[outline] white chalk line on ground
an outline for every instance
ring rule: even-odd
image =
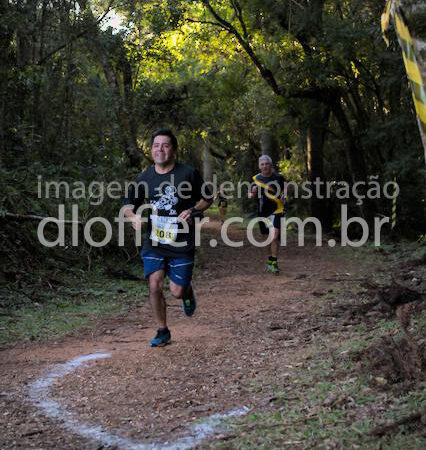
[[[98,441],[107,446],[115,446],[122,450],[183,450],[188,449],[198,444],[203,440],[217,432],[220,424],[223,419],[245,415],[250,410],[246,407],[232,410],[224,414],[214,414],[191,426],[186,436],[173,442],[155,443],[144,443],[125,438],[106,430],[101,425],[92,425],[78,421],[77,415],[68,410],[66,406],[55,400],[49,394],[49,390],[55,381],[75,371],[78,367],[85,366],[89,362],[98,359],[109,358],[112,354],[99,352],[75,358],[65,363],[56,365],[43,377],[38,379],[29,386],[29,397],[32,403],[44,412],[47,417],[62,420],[64,428],[78,435]]]

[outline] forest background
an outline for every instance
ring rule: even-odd
[[[99,377],[99,381],[117,379],[116,387],[127,409],[127,377],[116,377],[117,373],[133,374],[132,399],[146,411],[155,411],[157,388],[147,409],[134,394],[140,384],[139,355],[144,367],[157,367],[158,353],[146,353],[150,320],[147,292],[131,227],[127,225],[125,245],[120,247],[115,226],[110,244],[97,248],[82,239],[74,246],[71,223],[66,224],[63,246],[43,247],[36,232],[43,217],[57,217],[61,204],[69,221],[73,206],[78,206],[79,231],[97,216],[113,224],[121,207],[120,192],[113,198],[102,191],[102,186],[123,186],[151,164],[150,136],[157,128],[170,127],[179,138],[179,159],[196,167],[208,181],[215,174],[220,182],[248,182],[258,170],[258,156],[268,153],[287,180],[301,184],[318,180],[332,184],[333,195],[325,199],[323,188],[309,200],[290,196],[286,206],[289,216],[318,218],[327,234],[338,242],[335,248],[314,247],[312,236],[303,250],[293,242],[281,252],[281,272],[265,296],[263,267],[252,264],[260,251],[247,245],[242,253],[221,245],[199,249],[194,278],[201,302],[195,323],[175,317],[184,338],[166,354],[176,358],[170,377],[165,377],[173,405],[180,394],[184,411],[194,414],[192,391],[180,384],[170,390],[169,380],[178,381],[183,359],[181,349],[191,356],[189,373],[202,366],[201,382],[217,378],[219,372],[232,375],[235,387],[248,389],[242,405],[259,397],[261,408],[246,417],[234,436],[216,437],[228,448],[283,448],[283,441],[293,448],[353,448],[424,449],[426,351],[424,301],[426,289],[425,156],[400,46],[392,24],[388,32],[389,47],[384,41],[379,23],[386,1],[359,0],[0,0],[0,345],[2,352],[0,402],[3,447],[63,445],[69,437],[69,448],[82,448],[59,426],[35,420],[40,414],[27,406],[26,389],[43,368],[95,343],[122,348],[126,364]],[[371,226],[374,219],[390,217],[393,224],[384,226],[380,248],[370,241],[360,249],[340,246],[341,208],[345,203],[350,217],[361,217]],[[426,3],[420,0],[400,0],[401,11],[416,44],[422,77],[426,80]],[[338,198],[336,188],[341,183],[361,186],[357,195],[365,195],[373,180],[381,187],[395,181],[400,188],[397,198]],[[245,377],[264,342],[271,360],[271,377],[260,374],[256,383],[235,377],[237,367]],[[216,340],[206,333],[203,351],[186,352],[200,343],[193,336],[198,323],[223,340],[223,353],[216,353]],[[253,217],[255,202],[241,198],[230,201],[228,215]],[[93,409],[97,422],[106,409],[119,419],[124,413],[111,406]],[[91,228],[95,242],[105,238],[105,226],[98,221]],[[44,182],[60,182],[59,195],[45,195]],[[46,238],[55,241],[59,230],[52,221],[44,229]],[[219,223],[215,216],[205,238],[218,237]],[[65,186],[88,188],[70,199]],[[231,398],[219,382],[221,400],[215,407]],[[360,229],[351,225],[351,239],[358,240]],[[245,230],[233,225],[232,232],[239,237]],[[129,344],[137,359],[126,358]],[[208,214],[217,215],[217,202]]]
[[[395,239],[407,238],[413,241],[424,239],[425,185],[424,156],[410,91],[395,31],[389,30],[390,46],[386,46],[379,27],[384,1],[301,0],[139,1],[0,0],[0,105],[1,239],[2,281],[14,283],[39,271],[70,267],[89,269],[110,259],[115,268],[137,256],[132,238],[125,247],[119,247],[116,238],[100,250],[83,243],[73,247],[68,229],[64,247],[44,248],[36,235],[40,217],[58,217],[58,205],[65,204],[66,218],[70,218],[72,203],[79,206],[79,219],[84,225],[91,217],[102,216],[112,222],[120,207],[120,199],[105,198],[99,205],[96,200],[100,193],[95,190],[79,199],[66,200],[63,188],[58,198],[39,196],[39,180],[72,183],[127,181],[151,164],[149,135],[158,127],[171,127],[180,139],[179,159],[197,167],[208,180],[216,172],[220,181],[249,180],[256,171],[258,155],[269,153],[287,180],[300,183],[307,181],[369,182],[371,175],[381,186],[395,179],[401,189],[396,204],[397,223],[390,236]],[[318,217],[326,231],[339,231],[341,199],[313,197],[310,201],[295,200],[289,203],[290,215]],[[370,224],[374,217],[391,217],[392,201],[385,198],[358,200],[352,196],[346,200],[351,215],[363,216]],[[420,40],[425,36],[425,9],[421,2],[405,1],[404,10],[412,35]],[[231,202],[234,210],[246,215],[253,211],[246,198]],[[101,240],[106,230],[101,224],[91,227],[96,240]],[[47,226],[46,232],[54,240],[58,229]]]

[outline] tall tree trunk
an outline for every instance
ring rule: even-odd
[[[344,137],[346,144],[344,148],[347,162],[351,177],[352,183],[361,182],[367,182],[368,173],[363,148],[357,140],[353,133],[347,117],[342,107],[340,96],[336,94],[330,102],[334,116],[335,116]],[[361,216],[370,223],[372,222],[375,212],[375,207],[372,201],[367,198],[365,198],[362,204],[358,204]],[[358,189],[359,193],[362,193],[362,189]]]
[[[142,160],[142,156],[137,144],[137,130],[136,119],[133,108],[131,67],[128,61],[121,58],[119,68],[123,72],[124,94],[122,95],[117,76],[105,50],[100,44],[96,42],[96,50],[99,56],[108,83],[113,94],[117,100],[116,111],[117,121],[120,128],[121,139],[125,154],[127,155],[130,167],[140,169]]]
[[[16,28],[16,45],[17,63],[18,67],[22,68],[29,64],[33,56],[33,40],[32,36],[33,28],[36,23],[36,12],[35,12],[37,5],[35,0],[30,0],[27,2],[17,2],[17,9],[21,16],[18,26]]]
[[[41,95],[42,91],[41,87],[41,83],[36,83],[33,92],[33,116],[34,130],[41,137],[38,148],[43,149],[46,135],[46,131],[44,126],[45,120],[44,115],[41,111]],[[45,35],[47,19],[47,10],[49,2],[48,0],[43,0],[40,20],[39,33],[39,41],[38,58],[39,62],[43,58],[46,44],[46,37]],[[46,70],[44,67],[36,69],[42,71]]]
[[[111,60],[111,56],[104,44],[101,40],[102,36],[95,32],[88,36],[87,44],[98,57],[104,71],[107,82],[116,100],[116,109],[115,111],[120,131],[122,145],[130,166],[139,170],[142,163],[142,154],[139,149],[137,141],[137,131],[138,133],[137,118],[135,112],[132,73],[132,68],[130,62],[127,57],[121,41],[121,45],[118,64],[116,68],[122,73],[123,85],[121,87]],[[89,14],[94,22],[96,21],[91,10],[87,5],[86,0],[80,0],[78,5]]]
[[[320,102],[312,101],[308,113],[308,122],[306,143],[307,155],[307,162],[308,178],[311,183],[319,183],[318,196],[316,188],[312,187],[311,208],[311,215],[319,220],[324,230],[329,231],[332,226],[332,217],[330,199],[327,198],[325,186],[326,181],[324,173],[323,162],[323,153],[326,131],[330,114],[330,109]]]
[[[134,98],[133,83],[132,68],[123,48],[119,63],[119,67],[123,75],[124,95],[121,102],[121,109],[119,113],[121,117],[122,130],[125,136],[126,142],[126,154],[128,155],[130,163],[133,167],[140,167],[141,163],[141,154],[138,147],[137,138],[138,130],[137,117],[134,104]]]
[[[11,46],[13,38],[13,32],[12,27],[8,25],[4,18],[7,17],[10,12],[10,7],[7,0],[0,0],[0,167],[2,164],[2,157],[5,153],[8,139],[7,132],[8,115],[7,100],[8,89],[7,82],[11,70],[12,62]]]
[[[276,138],[274,134],[271,130],[265,130],[260,137],[260,146],[262,153],[267,155],[271,157],[275,165],[278,161],[279,157],[279,150]]]
[[[203,177],[204,181],[212,181],[213,169],[213,159],[209,149],[209,145],[208,141],[204,140],[203,157]]]

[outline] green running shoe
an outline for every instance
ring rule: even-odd
[[[268,261],[266,267],[266,271],[269,273],[274,274],[278,274],[279,272],[278,264],[277,261]]]

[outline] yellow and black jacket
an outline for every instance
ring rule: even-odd
[[[283,176],[274,172],[271,176],[265,177],[260,174],[253,176],[253,180],[260,190],[260,197],[258,194],[258,215],[261,217],[267,217],[273,214],[280,214],[284,213],[284,206],[281,198],[284,193],[284,188],[285,180]]]

